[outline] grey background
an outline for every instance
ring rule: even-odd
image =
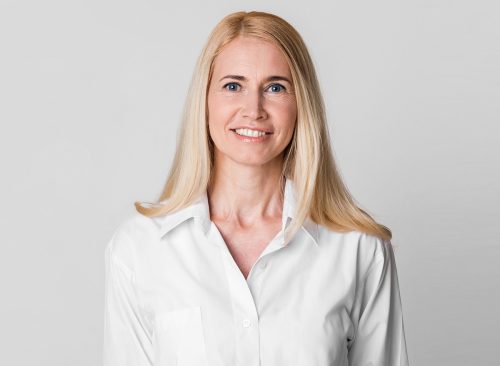
[[[0,164],[1,168],[0,365],[88,366],[101,364],[103,308],[103,250],[115,227],[133,212],[135,200],[153,201],[160,192],[173,155],[181,111],[195,61],[209,32],[224,15],[237,10],[261,10],[274,12],[292,23],[302,34],[315,61],[327,107],[335,155],[345,181],[359,203],[393,231],[410,361],[411,365],[498,365],[498,337],[500,189],[498,129],[500,101],[498,5],[491,1],[332,1],[234,1],[168,3],[164,1],[2,1],[0,8]]]

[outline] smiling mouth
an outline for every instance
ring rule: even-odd
[[[258,137],[256,136],[249,135],[245,134],[242,134],[235,131],[238,129],[229,129],[233,132],[241,136],[252,137]],[[272,132],[268,132],[259,130],[252,130],[248,129],[248,130],[253,131],[255,131],[259,133],[264,133],[265,135],[269,135],[273,134]]]

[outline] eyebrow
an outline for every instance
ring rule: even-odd
[[[292,85],[291,81],[287,78],[283,76],[270,76],[264,80],[267,82],[270,81],[285,81]],[[248,80],[245,76],[237,75],[227,75],[223,77],[218,81],[221,81],[226,78],[239,80],[244,81],[248,81]]]

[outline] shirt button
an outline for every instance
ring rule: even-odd
[[[267,262],[263,261],[262,261],[259,266],[260,266],[261,270],[262,269],[266,268],[267,264]]]
[[[251,325],[251,321],[248,319],[244,319],[242,323],[243,327],[246,328],[250,327]]]

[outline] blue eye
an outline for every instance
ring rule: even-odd
[[[223,88],[229,91],[235,91],[239,90],[236,88],[241,87],[239,83],[233,82],[231,82],[224,85]],[[278,93],[286,89],[283,85],[275,83],[276,84],[272,84],[267,88],[272,88],[273,93]],[[278,88],[278,90],[275,89]]]
[[[231,91],[235,91],[235,89],[233,88],[228,89],[227,87],[230,86],[240,86],[239,84],[234,82],[232,82],[225,84],[223,87],[223,88],[228,90]]]
[[[270,88],[274,88],[278,87],[284,89],[286,89],[283,85],[279,84],[273,84],[268,87]],[[275,89],[273,90],[278,92],[281,90],[277,90]]]

